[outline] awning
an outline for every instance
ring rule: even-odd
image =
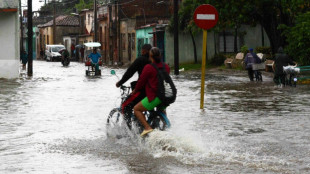
[[[0,9],[0,13],[3,12],[17,12],[19,10],[16,8],[10,8],[8,9]]]

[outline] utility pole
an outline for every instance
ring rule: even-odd
[[[97,0],[94,0],[94,42],[97,42],[98,38],[97,33],[98,28],[97,30]]]
[[[117,0],[115,0],[114,3],[114,19],[113,23],[114,31],[113,35],[115,38],[111,41],[113,42],[114,40],[113,47],[113,55],[115,55],[115,59],[117,60],[117,54],[116,56],[117,51],[116,53],[117,49],[117,35],[118,37],[117,32]],[[114,64],[114,60],[113,58],[113,62]],[[113,57],[114,59],[114,56]]]
[[[27,13],[28,15],[27,14],[28,21],[27,19],[28,23],[28,76],[32,76],[33,74],[33,55],[32,46],[33,36],[33,32],[32,27],[33,29],[32,18],[32,0],[28,0],[28,9]]]
[[[178,35],[179,31],[178,26],[178,0],[174,0],[174,67],[175,75],[179,75],[179,42],[178,44],[179,40]]]
[[[121,49],[121,37],[120,26],[121,28],[120,23],[120,7],[121,9],[119,1],[121,0],[118,0],[117,10],[118,16],[117,14],[117,19],[118,29],[117,27],[118,31],[118,39],[119,37],[118,42],[118,52],[119,62],[122,62]]]
[[[23,49],[23,21],[22,10],[21,1],[19,1],[19,6],[20,20],[20,29],[21,33],[20,38],[21,36],[20,43],[20,53],[22,53]]]
[[[109,15],[109,58],[112,65],[113,63],[113,54],[114,40],[111,36],[113,35],[113,30],[112,32],[113,27],[112,14],[112,4],[110,5],[108,5]]]
[[[56,44],[56,7],[55,0],[53,0],[53,44]]]

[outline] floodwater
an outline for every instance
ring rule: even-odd
[[[125,136],[121,138],[107,136],[106,119],[110,110],[119,104],[120,90],[114,86],[118,79],[110,74],[110,68],[102,67],[102,77],[96,78],[86,77],[84,64],[72,62],[69,67],[62,67],[60,62],[52,62],[34,61],[34,74],[32,78],[28,78],[23,71],[19,79],[11,80],[0,79],[0,173],[34,173],[38,174],[61,173],[89,173],[93,174],[110,173],[125,173],[168,174],[191,173],[195,174],[218,173],[310,173],[310,99],[309,86],[303,86],[279,88],[274,86],[270,74],[263,73],[264,82],[249,82],[245,71],[209,70],[206,76],[206,90],[204,110],[200,110],[200,75],[196,72],[182,72],[178,77],[174,77],[178,92],[177,101],[167,109],[168,115],[172,125],[170,130],[163,132],[155,131],[147,138],[143,140],[138,136]],[[116,73],[120,76],[124,73],[124,69],[116,69]]]

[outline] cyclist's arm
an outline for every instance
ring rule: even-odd
[[[117,84],[120,86],[122,85],[134,75],[138,70],[139,65],[139,61],[137,58],[132,64],[126,71],[122,78]]]

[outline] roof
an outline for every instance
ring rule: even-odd
[[[67,15],[63,15],[56,17],[55,22],[56,20],[56,26],[66,26],[79,27],[79,21],[78,17]],[[53,26],[53,20],[50,21],[42,25],[38,25],[38,27],[46,27]]]

